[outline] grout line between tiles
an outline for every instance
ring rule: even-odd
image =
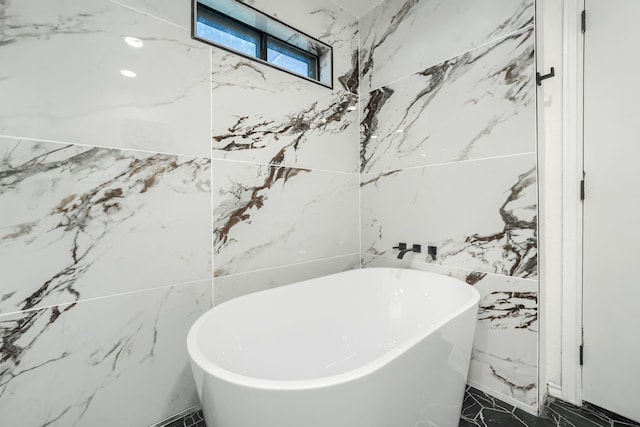
[[[539,414],[546,403],[545,388],[539,385],[546,384],[546,379],[541,378],[546,375],[547,366],[541,366],[542,354],[541,352],[546,344],[547,333],[546,332],[546,304],[543,303],[545,295],[545,291],[542,285],[542,278],[543,274],[541,266],[546,262],[542,256],[538,253],[538,261],[536,266],[537,278],[537,315],[538,323],[536,345],[536,380],[538,385],[536,406]],[[536,179],[535,188],[536,212],[537,218],[541,218],[541,205],[545,203],[541,198],[540,185],[541,185],[540,162],[540,126],[542,126],[540,119],[540,103],[538,86],[534,86],[533,92],[534,98],[534,127],[536,159],[535,167],[536,171],[535,177]],[[533,1],[534,12],[534,23],[533,34],[534,56],[533,60],[534,72],[538,69],[538,62],[539,58],[538,49],[538,37],[537,20],[538,6],[536,0]],[[542,221],[536,221],[536,229],[537,247],[544,247],[540,244],[545,244],[547,238],[541,233]]]
[[[430,164],[426,165],[413,166],[404,168],[384,170],[380,171],[362,173],[361,176],[376,176],[389,173],[394,173],[408,170],[423,169],[434,167],[468,164],[468,163],[502,159],[535,155],[538,153],[535,150],[530,152],[504,155],[500,156],[487,157],[481,158],[447,162]]]
[[[363,239],[362,236],[363,232],[362,221],[363,214],[362,205],[362,159],[360,153],[361,145],[359,137],[357,142],[358,176],[358,237],[359,259],[358,264],[360,269],[363,268],[362,261],[362,243]],[[362,120],[362,102],[360,80],[361,72],[360,61],[360,48],[361,44],[359,18],[357,20],[357,43],[356,54],[358,59],[357,64],[358,92],[358,126],[360,127]]]
[[[260,162],[246,161],[242,160],[230,159],[217,158],[213,157],[211,161],[217,161],[237,163],[252,165],[266,166],[271,167],[283,167],[293,169],[305,169],[318,172],[337,174],[353,176],[360,175],[356,172],[349,172],[316,168],[311,167],[293,166],[285,164],[276,164]]]
[[[374,4],[372,5],[366,10],[360,14],[357,14],[353,11],[338,3],[334,0],[329,0],[329,1],[347,12],[353,16],[358,22],[359,23],[360,18],[366,15],[379,6],[380,4],[384,2],[384,0],[374,0]]]
[[[348,9],[344,6],[340,4],[333,0],[329,0],[330,2],[331,3],[346,12],[353,17],[358,23],[359,19],[358,15],[353,12],[352,10]]]
[[[337,256],[318,259],[311,260],[298,263],[295,263],[255,270],[248,271],[239,273],[235,273],[227,275],[219,276],[214,277],[214,279],[220,279],[229,277],[233,277],[256,273],[260,272],[264,272],[284,268],[304,265],[319,262],[351,257],[356,256],[360,256],[360,253],[349,253],[351,254],[339,255]]]
[[[358,231],[358,235],[359,243],[358,241],[359,254],[358,252],[359,258],[359,268],[363,268],[362,261],[363,252],[362,251],[362,242],[363,238],[362,237],[363,232],[362,221],[363,214],[362,213],[362,177],[363,176],[359,175],[358,180],[359,180],[358,187],[358,225],[359,229]]]
[[[209,279],[202,279],[165,285],[125,292],[121,292],[102,296],[76,300],[77,301],[69,301],[40,306],[25,310],[17,310],[0,314],[0,320],[4,317],[21,313],[35,312],[50,308],[56,307],[67,306],[73,304],[90,302],[117,297],[132,295],[142,293],[157,291],[177,287],[184,287],[201,283],[210,283],[212,279],[208,278]]]
[[[447,58],[434,63],[422,66],[418,69],[386,83],[381,85],[374,86],[367,89],[367,93],[370,93],[383,87],[389,86],[407,78],[424,70],[454,59],[471,52],[500,42],[508,38],[525,32],[535,28],[535,22],[520,29],[496,38],[472,48],[451,56]]]
[[[358,21],[359,20],[366,15],[367,15],[370,13],[384,2],[384,0],[379,0],[372,6],[361,14],[362,15],[358,17]]]
[[[210,227],[210,245],[209,247],[211,251],[209,276],[212,277],[211,292],[211,302],[212,306],[215,305],[215,284],[213,278],[215,270],[215,263],[214,246],[215,242],[214,235],[214,218],[213,214],[215,206],[214,193],[214,170],[212,146],[212,141],[210,136],[213,134],[213,113],[213,80],[212,76],[213,72],[213,47],[209,46],[209,64],[210,68],[209,77],[209,84],[210,88],[209,93],[210,119],[208,144],[209,148],[210,170],[210,217],[209,221]]]
[[[519,280],[520,281],[525,281],[538,284],[538,279],[525,278],[514,276],[509,276],[501,274],[482,271],[475,269],[470,269],[462,267],[457,267],[439,264],[433,264],[421,261],[410,261],[413,262],[442,269],[449,270],[455,270],[463,272],[474,273],[480,273],[496,277]],[[397,260],[397,258],[384,255],[378,255],[367,253],[363,255],[368,255],[374,258],[378,257],[391,260]]]
[[[162,22],[187,31],[191,30],[180,25],[175,23],[159,17],[152,14],[139,9],[133,7],[116,0],[108,0],[111,2],[119,5],[130,10],[134,11]]]
[[[13,136],[0,134],[0,138],[29,141],[32,142],[43,142],[64,145],[68,145],[84,147],[108,149],[109,150],[115,150],[131,152],[136,152],[152,154],[157,154],[172,155],[182,157],[201,159],[206,159],[210,160],[210,157],[176,153],[164,151],[154,151],[138,149],[134,149],[117,147],[113,147],[101,145],[94,145],[82,143],[70,142],[37,138]]]

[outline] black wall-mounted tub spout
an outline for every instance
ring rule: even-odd
[[[404,255],[409,252],[421,253],[421,245],[417,244],[413,244],[412,248],[407,248],[407,244],[405,243],[399,243],[398,247],[393,247],[393,249],[399,249],[400,251],[397,258],[399,259],[403,259]]]

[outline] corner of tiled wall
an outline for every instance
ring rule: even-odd
[[[461,278],[481,292],[481,302],[468,383],[529,411],[537,412],[537,290],[537,208],[533,0],[492,0],[480,3],[469,0],[421,1],[387,0],[359,19],[362,107],[361,134],[362,262],[364,267],[389,266],[423,269]],[[399,241],[438,247],[435,261],[427,254],[409,254],[401,262],[393,248]]]
[[[192,322],[211,305],[211,225],[209,48],[190,40],[187,2],[132,0],[7,0],[0,7],[0,94],[0,425],[38,426],[43,425],[149,425],[198,403],[186,353],[185,336]],[[140,39],[142,47],[127,45],[125,37]]]

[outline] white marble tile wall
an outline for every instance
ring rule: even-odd
[[[360,266],[354,257],[359,253],[359,191],[357,19],[334,4],[323,0],[311,0],[288,3],[286,7],[272,0],[257,0],[244,2],[328,44],[333,45],[333,90],[216,48],[212,48],[212,108],[214,271],[215,303],[253,291],[293,282],[297,279],[327,274]]]
[[[361,127],[360,165],[361,171],[361,214],[363,267],[385,265],[425,269],[462,278],[480,290],[482,299],[469,382],[531,412],[537,412],[537,175],[534,61],[534,4],[533,0],[475,2],[467,0],[387,0],[376,7],[360,19]],[[406,254],[404,262],[396,259],[398,251],[391,248],[401,242],[423,244],[423,254]],[[427,254],[427,245],[437,246],[437,257],[433,259]]]
[[[295,2],[283,9],[273,1],[264,0],[252,2],[253,6],[286,22],[333,47],[333,64],[334,86],[333,90],[216,48],[212,49],[213,129],[213,158],[358,173],[358,145],[353,143],[358,137],[357,91],[358,87],[357,46],[357,20],[342,9],[323,0]]]
[[[537,229],[536,154],[532,153],[522,155],[401,170],[390,172],[362,175],[362,247],[364,253],[392,256],[398,252],[391,248],[399,242],[438,246],[438,257],[432,261],[427,253],[407,255],[425,262],[516,277],[533,278],[537,276]]]
[[[191,324],[210,307],[211,279],[205,281],[173,286],[39,309],[0,316],[0,335],[2,342],[0,349],[0,424],[8,426],[147,426],[188,408],[197,402],[184,339]]]
[[[209,208],[211,202],[210,159],[15,139],[0,138],[0,267],[3,277],[0,283],[0,314],[98,297],[209,278],[211,267],[210,263]]]
[[[358,94],[342,89],[332,90],[218,49],[213,49],[214,66],[216,70],[213,74],[213,130],[212,141],[214,158],[346,172],[356,174],[358,170],[358,137]]]
[[[339,173],[217,160],[213,161],[213,215],[215,276],[222,276],[359,253],[358,237],[358,176],[354,174]]]
[[[123,2],[107,0],[7,0],[0,3],[0,167],[0,425],[50,426],[140,426],[158,422],[197,403],[184,342],[190,324],[211,305],[212,281],[210,110],[210,48],[192,41],[188,29],[175,25],[190,7],[187,1]],[[143,47],[129,46],[124,37],[135,37]],[[137,77],[123,76],[122,70],[133,71]]]
[[[410,167],[530,152],[535,151],[535,132],[534,51],[533,28],[524,31],[456,57],[362,96],[362,115],[361,170],[366,173],[392,170]]]
[[[534,18],[534,0],[487,0],[480,2],[471,0],[386,0],[359,19],[360,37],[361,86],[364,93],[381,87],[394,81],[496,40],[531,25]]]
[[[192,10],[192,0],[110,0],[122,5],[151,16],[165,21],[181,27],[186,30],[191,31]]]
[[[0,89],[4,102],[0,102],[0,135],[14,136],[102,146],[209,157],[210,101],[209,86],[209,47],[191,40],[190,32],[108,0],[6,0],[2,6],[0,41]],[[133,47],[126,43],[125,37],[135,37],[143,42],[143,47]],[[122,70],[133,72],[137,77],[123,76]]]

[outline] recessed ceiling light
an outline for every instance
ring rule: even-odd
[[[123,76],[127,77],[132,78],[136,77],[138,75],[134,72],[129,70],[121,70],[120,72]]]
[[[133,37],[125,37],[124,39],[127,44],[131,46],[136,48],[140,48],[144,46],[144,42],[141,40],[137,38]]]

